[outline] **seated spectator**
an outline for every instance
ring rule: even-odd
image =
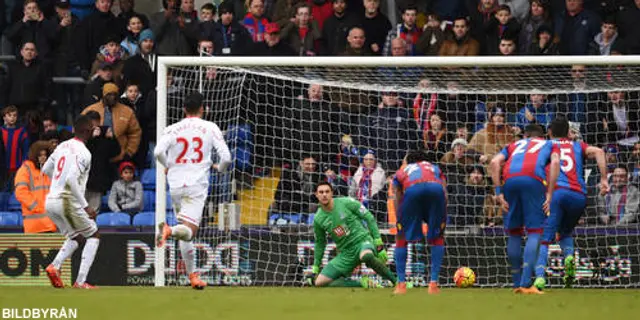
[[[285,43],[281,41],[280,34],[280,28],[277,23],[271,23],[266,26],[265,33],[265,41],[261,43],[257,44],[256,52],[262,56],[291,56],[295,55],[290,46]]]
[[[441,23],[439,17],[435,14],[429,14],[427,17],[427,22],[423,28],[423,32],[417,43],[416,48],[420,55],[431,56],[435,56],[439,55],[440,48],[445,40],[445,35],[440,25]]]
[[[50,82],[51,78],[48,69],[38,57],[38,53],[34,42],[26,42],[21,46],[20,55],[17,60],[7,63],[7,73],[5,82],[0,95],[0,105],[13,105],[17,107],[21,114],[25,114],[29,110],[35,110],[42,111],[49,105],[50,99]]]
[[[601,24],[600,18],[596,13],[584,8],[584,0],[566,0],[566,6],[564,11],[556,15],[554,26],[555,26],[555,33],[559,38],[559,50],[561,55],[584,55],[588,54],[589,44],[593,39],[595,35],[599,32]]]
[[[559,54],[559,48],[557,43],[553,41],[553,32],[551,28],[546,25],[542,25],[537,29],[536,34],[536,40],[529,46],[528,54],[533,55],[555,55]]]
[[[366,35],[365,46],[370,49],[373,54],[378,56],[382,54],[382,50],[388,33],[392,26],[388,18],[379,10],[380,4],[380,0],[364,0],[365,10],[365,14],[361,19],[360,23]]]
[[[18,125],[18,109],[14,106],[7,106],[2,111],[2,116],[4,124],[0,129],[5,156],[4,161],[5,167],[1,169],[7,173],[8,182],[7,187],[8,190],[13,190],[13,179],[18,169],[22,164],[23,160],[27,160],[30,142],[27,128]],[[6,186],[0,186],[3,188]]]
[[[48,176],[40,171],[50,154],[50,147],[47,141],[37,141],[30,147],[28,159],[23,162],[21,167],[17,171],[15,179],[15,195],[17,200],[21,203],[23,219],[24,233],[48,233],[56,231],[56,226],[47,215],[45,208],[45,200],[48,193],[51,180]]]
[[[615,48],[619,50],[623,40],[619,38],[619,36],[616,23],[613,17],[607,17],[602,23],[600,28],[601,32],[595,35],[593,39],[590,43],[588,53],[591,55],[610,55],[613,49]]]
[[[417,28],[416,24],[417,10],[415,6],[407,5],[402,10],[402,23],[398,24],[388,32],[383,50],[383,55],[387,56],[391,55],[391,44],[392,40],[399,37],[405,40],[407,47],[407,55],[413,56],[418,54],[416,47],[422,33],[422,30]]]
[[[363,30],[359,27],[354,27],[348,32],[348,36],[346,37],[347,43],[346,50],[341,54],[344,56],[368,56],[372,55],[368,48],[364,46],[365,42],[365,35]]]
[[[121,42],[120,45],[129,57],[137,54],[139,49],[138,45],[140,41],[139,38],[144,26],[142,21],[139,16],[132,16],[129,20],[127,28],[127,32],[124,38]]]
[[[141,23],[141,30],[145,29],[150,27],[149,20],[147,16],[141,13],[135,11],[135,0],[119,0],[119,6],[120,12],[116,18],[118,26],[118,31],[122,38],[126,37],[128,33],[128,27],[130,26],[131,18],[135,16],[139,18]],[[131,55],[135,54],[129,52],[130,56]]]
[[[598,206],[603,208],[600,215],[601,222],[608,225],[625,225],[637,222],[640,208],[640,192],[637,187],[631,185],[628,181],[628,172],[626,166],[619,166],[613,171],[611,188],[608,194],[604,196],[600,195],[598,198]]]
[[[440,163],[447,179],[448,184],[459,184],[463,182],[468,167],[476,163],[473,158],[474,157],[468,155],[467,150],[468,144],[466,140],[457,137],[451,144],[451,150],[444,154],[439,160]]]
[[[470,142],[468,148],[485,156],[490,159],[508,144],[516,140],[516,136],[510,126],[505,123],[505,112],[502,106],[497,105],[488,111],[490,121],[485,128],[475,133]]]
[[[13,44],[16,49],[21,47],[24,43],[29,42],[34,43],[41,59],[48,63],[52,61],[54,48],[58,39],[57,26],[52,20],[46,19],[44,14],[40,9],[38,2],[35,0],[25,0],[23,7],[23,18],[15,23],[4,31],[5,36]]]
[[[282,39],[287,43],[296,54],[298,56],[313,56],[317,55],[315,47],[315,42],[321,38],[321,32],[317,25],[317,23],[311,19],[310,12],[310,8],[307,3],[302,2],[297,4],[294,8],[295,15],[293,21],[283,26],[280,34]]]
[[[521,26],[518,43],[519,53],[524,55],[529,54],[532,47],[537,41],[539,28],[544,25],[548,26],[552,26],[552,20],[547,1],[543,0],[532,0],[530,3],[530,11],[526,18],[522,21]],[[552,39],[552,28],[549,28],[550,34]]]
[[[484,26],[486,35],[486,43],[485,54],[490,55],[497,55],[503,51],[500,49],[502,42],[506,39],[511,39],[514,45],[513,52],[515,52],[515,39],[518,35],[520,31],[520,26],[515,19],[511,15],[511,8],[507,5],[500,5],[493,18],[490,18],[486,25]]]
[[[100,47],[92,66],[91,71],[91,75],[93,76],[99,68],[104,68],[104,64],[110,64],[112,67],[112,80],[117,84],[121,84],[122,78],[122,71],[125,61],[129,56],[121,46],[116,35],[107,38],[107,39],[104,45]]]
[[[198,36],[197,32],[198,28],[197,20],[192,17],[190,13],[186,13],[182,12],[179,1],[175,0],[167,0],[162,2],[164,10],[153,14],[150,20],[150,25],[154,35],[157,40],[156,45],[156,53],[159,55],[193,55],[195,47],[194,44]],[[190,5],[193,6],[193,1]]]
[[[332,5],[333,11],[331,16],[326,19],[321,29],[321,42],[322,46],[321,51],[322,54],[331,56],[335,55],[339,55],[345,51],[349,52],[349,47],[353,48],[353,44],[347,42],[358,22],[355,17],[347,12],[347,0],[333,0]],[[362,34],[362,45],[357,45],[360,51],[364,45],[364,40],[365,34],[363,29],[358,28]],[[365,47],[365,50],[369,51],[369,47]],[[350,56],[354,54],[346,54]]]
[[[469,34],[469,24],[466,18],[458,18],[454,20],[453,31],[455,39],[444,40],[438,54],[441,56],[477,56],[480,52],[480,44],[473,38]]]
[[[201,6],[199,23],[198,27],[200,36],[207,39],[213,39],[215,27],[216,20],[215,19],[217,12],[217,8],[212,3],[208,2]]]
[[[225,2],[219,6],[220,19],[216,24],[213,38],[215,55],[243,55],[248,54],[253,47],[253,43],[247,30],[234,19],[234,15],[232,5]]]
[[[363,163],[359,167],[354,175],[349,188],[349,196],[354,198],[361,202],[365,207],[369,208],[370,201],[377,197],[378,193],[385,187],[386,181],[386,175],[384,170],[381,165],[377,162],[375,152],[369,149],[363,159]]]
[[[547,101],[546,95],[542,94],[530,94],[528,103],[520,110],[516,116],[516,124],[522,131],[529,124],[538,124],[546,128],[555,117],[555,107]]]
[[[458,226],[476,226],[481,224],[492,227],[501,223],[498,219],[502,216],[493,200],[492,194],[486,180],[484,168],[480,165],[468,167],[467,171],[462,174],[463,182],[449,185],[450,192],[451,196],[449,202],[448,213],[451,217],[451,224]]]
[[[249,11],[243,19],[242,24],[247,30],[251,38],[254,43],[260,43],[264,41],[264,36],[266,31],[266,27],[269,22],[264,16],[264,12],[265,8],[263,0],[246,0],[248,11]]]
[[[141,211],[143,207],[143,189],[140,181],[134,180],[135,176],[135,167],[133,163],[125,161],[121,163],[119,167],[120,179],[114,182],[110,191],[108,204],[109,208],[112,212],[124,212],[133,215]]]
[[[601,101],[598,107],[595,111],[589,112],[588,118],[587,129],[590,133],[592,137],[595,136],[595,143],[600,145],[624,142],[625,139],[636,138],[639,136],[640,128],[640,107],[635,99],[630,99],[627,97],[628,93],[620,91],[609,91],[606,96],[606,101]]]
[[[121,149],[120,154],[110,159],[112,163],[117,163],[124,159],[130,159],[135,155],[138,150],[141,137],[141,129],[133,110],[127,106],[117,102],[119,89],[114,83],[106,83],[103,88],[103,97],[101,101],[86,108],[81,114],[85,114],[90,111],[95,111],[99,113],[101,118],[100,125],[112,129],[114,135],[118,141]]]
[[[317,208],[317,201],[314,194],[316,185],[322,178],[317,168],[317,163],[314,157],[305,155],[296,167],[292,169],[287,169],[283,168],[276,192],[274,201],[270,207],[271,212],[286,213],[309,213],[314,212]]]

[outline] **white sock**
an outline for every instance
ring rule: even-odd
[[[194,272],[195,258],[195,253],[194,246],[192,242],[193,241],[181,241],[183,240],[179,241],[179,245],[181,252],[182,258],[185,263],[186,270],[188,275],[189,275]]]
[[[86,279],[90,269],[95,257],[99,244],[100,239],[96,238],[90,238],[86,240],[86,242],[82,254],[81,263],[76,281],[80,285],[86,282]]]
[[[55,268],[59,270],[60,270],[62,265],[66,259],[67,259],[72,255],[79,245],[77,241],[70,239],[66,239],[61,248],[57,254],[53,262],[52,263]]]
[[[171,228],[172,232],[172,237],[177,238],[175,239],[181,240],[190,241],[192,237],[192,232],[191,228],[181,224],[179,224]]]

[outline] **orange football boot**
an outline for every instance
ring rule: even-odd
[[[73,288],[84,289],[97,289],[97,287],[89,284],[85,282],[86,283],[80,284],[76,283],[74,283]]]
[[[156,243],[157,247],[163,247],[166,241],[171,235],[171,228],[164,222],[162,222],[158,225],[159,233],[156,239]]]
[[[402,295],[406,294],[406,282],[398,282],[395,288],[394,293],[396,295]]]
[[[440,289],[437,283],[438,282],[431,282],[429,283],[428,292],[430,294],[434,294],[432,295],[438,294],[440,293]]]
[[[51,264],[50,263],[45,270],[49,279],[51,283],[54,288],[64,288],[64,284],[61,278],[61,271],[57,269]]]
[[[196,272],[194,272],[189,275],[190,284],[191,282],[191,287],[194,289],[200,290],[204,289],[207,285],[207,283],[201,280]]]

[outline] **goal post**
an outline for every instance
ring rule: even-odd
[[[200,91],[205,96],[206,118],[222,128],[234,160],[234,169],[227,175],[212,174],[209,204],[196,241],[198,271],[210,285],[303,285],[302,279],[310,270],[313,253],[313,197],[299,197],[318,178],[345,182],[337,185],[344,194],[365,202],[376,216],[393,264],[394,221],[387,209],[388,178],[399,168],[399,157],[411,149],[426,149],[454,183],[450,183],[446,243],[448,247],[439,281],[450,286],[454,270],[463,265],[475,270],[480,286],[505,287],[511,284],[500,214],[490,200],[492,189],[486,159],[522,134],[523,124],[535,122],[545,125],[557,114],[568,117],[573,129],[587,142],[606,149],[608,158],[627,168],[628,184],[636,189],[640,180],[640,152],[634,156],[640,122],[640,56],[486,56],[470,57],[158,57],[157,94],[157,139],[166,126],[182,119],[182,100],[188,92]],[[585,166],[588,197],[586,220],[576,229],[579,287],[640,287],[640,219],[627,221],[611,212],[610,198],[600,198],[595,194],[597,169],[591,161]],[[177,246],[170,243],[167,249],[155,251],[155,286],[186,284]],[[427,282],[429,257],[423,244],[412,245],[407,263],[408,275],[417,286]],[[168,204],[164,167],[156,165],[156,223],[175,216]],[[561,253],[552,245],[547,272],[552,286],[558,286],[563,272]],[[368,174],[374,175],[378,167],[367,170],[364,159],[371,153],[382,171],[382,181],[375,182]],[[495,115],[502,112],[505,130],[495,134],[488,131]],[[454,147],[462,136],[457,129],[467,130],[464,155],[456,157]],[[323,262],[335,255],[335,246],[328,246]],[[372,273],[363,266],[354,272],[354,277]],[[277,190],[282,185],[299,186],[303,190]],[[613,104],[628,113],[624,116],[609,109]],[[319,86],[320,94],[311,99],[313,86]],[[474,182],[472,172],[484,176]],[[543,96],[537,103],[533,95]]]

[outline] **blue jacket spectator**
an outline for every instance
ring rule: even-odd
[[[560,37],[560,54],[567,55],[584,55],[588,54],[589,46],[595,35],[600,32],[601,19],[598,15],[591,11],[584,9],[581,1],[572,1],[567,3],[566,10],[556,18],[555,25],[555,34]]]
[[[536,123],[546,128],[554,118],[555,112],[555,108],[553,104],[545,101],[545,95],[541,94],[531,94],[529,102],[519,111],[516,117],[516,125],[523,131],[526,125]]]

